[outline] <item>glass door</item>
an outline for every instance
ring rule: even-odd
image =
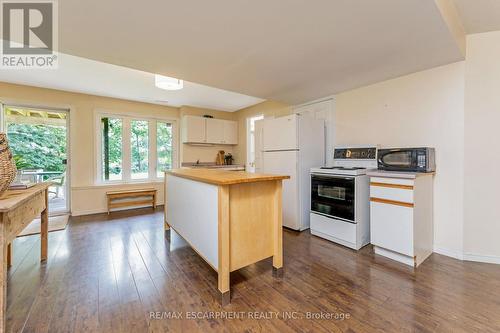
[[[49,188],[49,215],[60,214],[69,212],[68,161],[68,118],[69,114],[67,111],[30,108],[19,106],[3,105],[3,129],[7,134],[10,148],[13,154],[19,174],[14,182],[20,183],[31,184],[47,181],[54,183]]]

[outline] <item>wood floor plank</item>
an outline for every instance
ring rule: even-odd
[[[174,231],[163,231],[163,213],[160,209],[152,213],[150,208],[73,218],[66,230],[49,234],[49,259],[45,265],[39,262],[40,243],[36,235],[14,241],[14,265],[10,268],[7,305],[7,332],[293,332],[500,332],[500,266],[460,261],[434,254],[416,270],[374,254],[369,246],[357,252],[302,232],[284,231],[284,274],[282,279],[272,278],[270,258],[231,273],[232,297],[229,306],[221,307],[218,301],[217,274]],[[350,318],[342,320],[303,317],[308,312],[314,314],[349,314]],[[261,315],[270,313],[277,314],[275,319],[255,319],[255,312]],[[241,312],[240,317],[230,319],[212,316]],[[285,313],[298,313],[301,317],[294,319],[285,317]]]
[[[12,250],[13,254],[12,265],[8,271],[8,279],[10,280],[17,270],[21,266],[23,261],[27,256],[31,254],[33,248],[37,242],[38,237],[35,235],[31,235],[33,236],[28,236],[16,238],[12,243]]]
[[[18,332],[22,330],[32,309],[32,306],[36,299],[44,280],[49,273],[51,265],[49,261],[43,262],[40,261],[40,239],[39,235],[34,235],[35,241],[33,246],[29,254],[27,254],[11,277],[8,284],[7,311],[7,317],[9,324],[7,331],[12,332]],[[51,233],[49,236],[49,241],[51,245],[48,250],[48,258],[52,259],[58,248],[58,244],[62,237],[62,233]]]
[[[56,301],[56,296],[65,291],[61,290],[63,278],[67,271],[65,265],[65,250],[66,234],[62,232],[56,233],[61,237],[53,256],[50,256],[50,254],[55,245],[49,233],[49,257],[47,263],[50,267],[34,301],[31,310],[24,327],[24,331],[31,332],[49,332],[50,321],[54,312],[54,305]]]
[[[129,330],[139,332],[147,332],[148,328],[148,324],[136,286],[133,274],[128,261],[128,251],[130,240],[126,231],[122,231],[110,238],[113,257],[113,263],[117,284],[119,296],[118,300],[121,305],[121,313],[124,327]]]

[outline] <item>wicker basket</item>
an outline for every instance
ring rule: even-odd
[[[15,179],[17,170],[16,171],[16,166],[11,152],[8,145],[7,137],[5,133],[0,133],[0,195],[7,190],[14,179]]]

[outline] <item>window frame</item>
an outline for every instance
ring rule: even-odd
[[[179,151],[178,128],[178,119],[170,117],[162,117],[146,116],[138,114],[114,112],[103,110],[95,110],[94,115],[95,121],[94,130],[95,136],[94,154],[95,162],[94,164],[95,168],[94,172],[96,185],[131,184],[143,183],[162,182],[164,177],[157,177],[157,122],[172,123],[172,146],[173,150],[172,163],[173,168],[178,168]],[[122,180],[104,180],[102,172],[102,140],[101,121],[102,117],[117,118],[122,120]],[[132,179],[132,168],[131,164],[132,160],[131,149],[131,122],[135,120],[144,121],[148,121],[148,178],[136,179]]]

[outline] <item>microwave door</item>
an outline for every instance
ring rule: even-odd
[[[382,155],[379,159],[379,163],[386,168],[409,169],[413,168],[413,163],[414,159],[413,156],[414,152],[411,150],[398,150],[396,151],[390,151]]]

